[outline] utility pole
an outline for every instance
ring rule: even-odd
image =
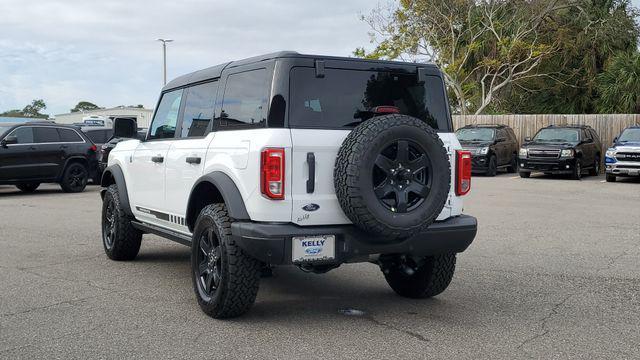
[[[164,39],[160,38],[156,40],[162,42],[163,50],[163,83],[165,86],[167,82],[166,59],[166,44],[173,41],[172,39]]]

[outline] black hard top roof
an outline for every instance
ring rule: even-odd
[[[293,51],[280,51],[225,63],[214,66],[183,75],[172,80],[168,84],[163,87],[163,91],[169,89],[175,88],[198,82],[220,77],[222,72],[226,68],[231,68],[254,63],[282,58],[320,59],[325,60],[331,60],[365,62],[383,64],[405,65],[437,68],[435,64],[429,63],[415,63],[381,60],[375,60],[347,57],[329,56],[319,55],[303,54]]]

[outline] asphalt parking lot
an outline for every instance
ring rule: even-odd
[[[347,265],[324,275],[306,274],[294,268],[278,268],[273,278],[263,279],[256,304],[246,316],[228,321],[211,320],[200,311],[192,292],[189,270],[189,248],[147,234],[136,262],[110,262],[103,253],[99,227],[100,201],[97,187],[90,187],[82,194],[63,194],[56,185],[44,186],[34,194],[25,196],[12,187],[0,186],[0,358],[183,358],[201,356],[224,358],[574,358],[640,358],[640,182],[627,180],[606,184],[603,177],[588,177],[579,182],[560,178],[534,177],[524,180],[505,173],[495,178],[474,177],[472,194],[466,199],[465,212],[479,217],[479,234],[472,247],[458,257],[457,273],[450,288],[435,299],[417,301],[397,297],[387,285],[377,267],[369,264]],[[364,315],[346,316],[340,309],[360,309]]]

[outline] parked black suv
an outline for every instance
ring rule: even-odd
[[[547,127],[540,129],[532,139],[528,138],[519,151],[519,173],[521,177],[528,178],[532,172],[539,171],[548,174],[570,174],[573,179],[579,180],[584,170],[589,170],[589,174],[595,176],[600,172],[602,144],[598,135],[592,128],[586,125],[568,125],[560,126],[552,125]]]
[[[59,183],[65,192],[80,192],[84,190],[88,179],[94,176],[97,171],[96,146],[80,131],[74,127],[42,122],[29,122],[18,124],[0,124],[0,184],[10,184],[25,192],[32,192],[36,190],[40,183]]]
[[[483,173],[489,176],[495,176],[498,169],[504,168],[511,173],[516,172],[517,166],[517,157],[519,144],[513,129],[505,125],[468,125],[457,130],[456,135],[463,148],[472,153],[472,172],[477,173]]]

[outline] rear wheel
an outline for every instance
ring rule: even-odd
[[[435,296],[443,292],[450,284],[454,274],[456,259],[456,254],[437,255],[416,260],[409,257],[399,257],[386,264],[383,263],[381,267],[386,280],[392,289],[399,295],[411,298],[427,298]]]
[[[89,176],[89,173],[86,167],[80,163],[76,162],[68,165],[63,174],[62,179],[60,184],[63,191],[71,193],[80,192],[84,190],[87,184]]]
[[[261,263],[257,260],[244,253],[242,249],[236,245],[231,235],[231,220],[224,204],[212,204],[203,208],[197,219],[193,235],[191,260],[192,268],[192,280],[195,294],[202,310],[208,315],[214,318],[227,318],[239,316],[247,312],[253,304],[257,295],[261,270]]]
[[[487,176],[492,177],[496,175],[497,171],[497,159],[495,155],[492,155],[489,161],[488,169],[486,173]]]
[[[20,184],[16,185],[17,188],[23,192],[27,193],[31,193],[35,191],[39,186],[41,184],[37,183],[23,183],[25,184]]]
[[[616,175],[608,173],[606,175],[606,181],[609,182],[616,182]]]

